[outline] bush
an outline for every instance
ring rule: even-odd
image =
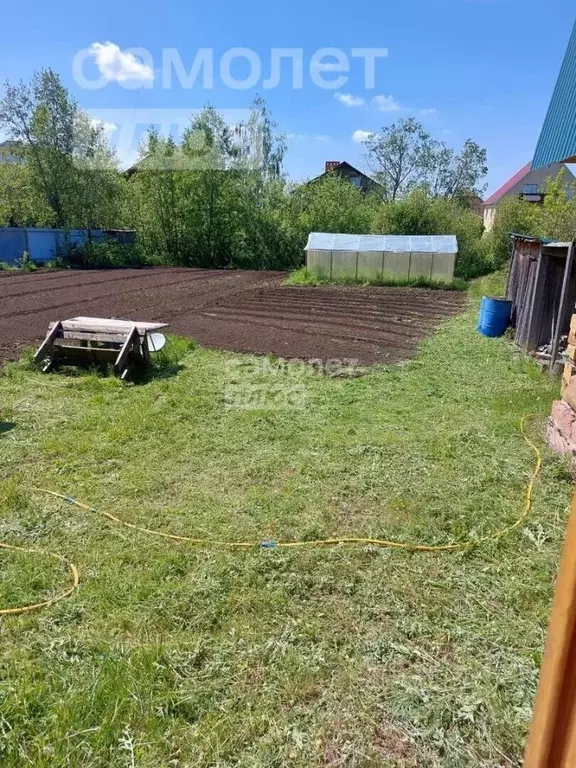
[[[25,271],[31,272],[36,271],[37,267],[36,263],[32,260],[28,251],[24,250],[19,258],[16,263],[16,268]]]
[[[455,276],[467,280],[489,273],[493,268],[493,260],[490,250],[482,240],[483,224],[481,217],[465,205],[455,200],[443,198],[433,198],[421,190],[416,190],[403,199],[387,204],[382,204],[373,219],[372,230],[373,234],[410,235],[453,235],[457,237],[459,251],[456,263]]]
[[[150,263],[142,254],[137,244],[121,244],[109,239],[98,242],[89,242],[82,246],[74,246],[63,249],[58,254],[57,261],[60,266],[92,269],[101,268],[119,268],[143,266]]]
[[[37,270],[38,266],[31,258],[28,251],[23,251],[21,255],[18,259],[11,263],[3,261],[0,262],[0,271],[20,271],[33,272]]]
[[[533,237],[550,238],[562,241],[569,241],[576,238],[576,189],[574,184],[571,190],[567,190],[562,177],[565,172],[561,171],[555,179],[549,178],[544,188],[545,196],[543,205],[534,204],[515,197],[509,197],[502,199],[497,208],[493,229],[486,238],[493,255],[495,269],[501,268],[509,260],[512,248],[510,233],[520,234]]]
[[[500,202],[497,208],[492,231],[485,238],[486,245],[492,254],[495,269],[500,269],[507,263],[511,255],[512,244],[510,234],[515,233],[530,236],[539,236],[540,231],[539,218],[541,207],[515,197],[506,197]]]

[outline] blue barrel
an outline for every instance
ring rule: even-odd
[[[512,307],[512,301],[487,297],[483,297],[482,299],[477,330],[486,337],[498,337],[503,335],[510,323]]]

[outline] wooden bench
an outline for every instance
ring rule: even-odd
[[[58,364],[113,364],[115,373],[123,379],[127,379],[136,366],[147,364],[150,360],[149,333],[167,327],[167,324],[88,317],[77,317],[70,319],[51,323],[46,337],[33,358],[42,365],[42,372],[48,372]]]

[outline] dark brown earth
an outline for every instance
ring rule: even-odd
[[[203,270],[178,268],[77,271],[50,271],[26,274],[0,273],[0,361],[16,357],[23,346],[38,343],[45,335],[50,322],[80,315],[168,322],[170,331],[194,338],[205,346],[261,354],[272,353],[283,358],[316,359],[356,359],[362,364],[392,364],[410,357],[419,341],[447,318],[461,311],[465,300],[462,293],[410,288],[362,287],[296,287],[281,285],[286,273],[274,272]]]

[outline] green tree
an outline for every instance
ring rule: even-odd
[[[180,230],[181,226],[182,185],[179,176],[181,165],[180,152],[174,141],[160,137],[157,132],[151,129],[145,139],[140,149],[141,158],[135,172],[129,182],[129,198],[132,204],[133,220],[144,250],[151,259],[169,264],[186,264],[186,255]]]
[[[63,85],[58,75],[49,68],[35,74],[29,83],[5,84],[5,92],[0,104],[0,126],[10,138],[22,146],[25,163],[29,166],[31,183],[53,213],[53,225],[59,227],[111,225],[115,217],[114,205],[118,186],[117,171],[114,157],[109,149],[101,126],[95,125],[79,107]]]
[[[456,153],[444,143],[433,139],[428,131],[411,116],[383,129],[381,134],[373,134],[366,141],[366,159],[376,179],[382,185],[384,202],[392,202],[405,196],[418,187],[426,188],[432,196],[452,198],[470,192],[480,194],[485,188],[480,184],[487,172],[486,151],[470,139],[466,141],[460,153]]]
[[[372,232],[376,234],[421,235],[455,235],[458,243],[458,256],[456,261],[455,276],[470,279],[488,273],[494,267],[490,252],[482,240],[483,224],[480,216],[454,199],[433,197],[425,189],[416,189],[401,200],[380,206],[377,211],[372,223]]]
[[[0,226],[52,226],[54,219],[54,213],[47,205],[43,197],[37,194],[37,190],[32,182],[30,167],[23,163],[9,162],[1,162],[0,167]]]
[[[381,199],[376,195],[365,196],[362,192],[347,181],[333,174],[329,174],[311,182],[297,186],[290,191],[283,211],[284,227],[290,239],[295,257],[302,263],[304,249],[309,234],[314,231],[334,233],[368,233],[375,213],[381,205]]]
[[[179,141],[163,139],[152,132],[142,149],[142,159],[129,185],[135,201],[135,219],[146,252],[160,257],[167,262],[209,267],[235,266],[261,268],[280,266],[290,250],[279,212],[284,210],[285,196],[282,176],[283,140],[275,134],[275,126],[263,101],[256,99],[246,124],[231,128],[213,107],[208,106],[195,116]]]
[[[239,166],[256,172],[262,184],[281,178],[283,163],[286,151],[286,143],[284,134],[276,134],[277,124],[272,118],[265,101],[260,96],[256,96],[251,106],[250,115],[246,123],[240,123],[235,130],[235,139],[238,149]]]
[[[239,201],[234,200],[234,185],[235,177],[234,162],[238,156],[238,149],[234,146],[232,132],[220,114],[209,105],[195,117],[183,137],[182,150],[188,168],[186,181],[189,185],[190,222],[194,224],[194,235],[191,244],[190,257],[193,263],[208,267],[226,266],[230,260],[233,248],[235,214]]]
[[[472,140],[467,139],[460,153],[457,153],[443,143],[437,142],[430,174],[429,187],[431,194],[436,197],[443,197],[451,199],[458,198],[465,199],[467,195],[474,194],[481,196],[486,190],[486,184],[480,184],[488,172],[487,159],[487,152]]]
[[[539,228],[542,236],[549,237],[562,241],[570,241],[576,238],[576,180],[566,186],[565,171],[561,170],[556,177],[547,179],[544,188],[544,202],[539,211]]]
[[[428,132],[412,116],[382,129],[381,135],[372,134],[366,142],[368,163],[382,188],[384,201],[391,202],[404,196],[417,186],[425,183],[433,166],[435,151],[435,145]]]

